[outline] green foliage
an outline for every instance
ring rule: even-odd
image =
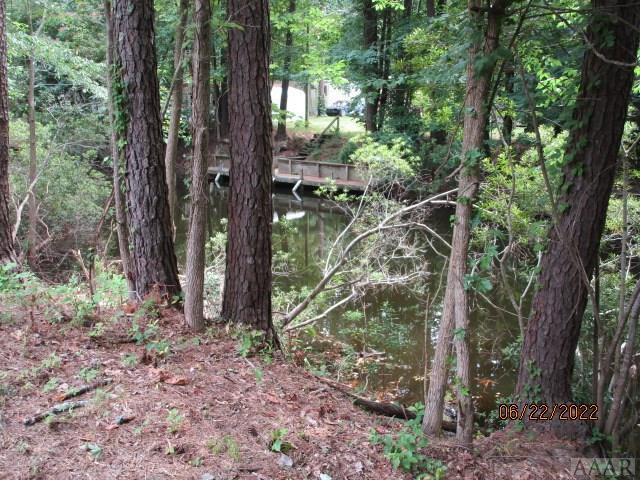
[[[422,431],[422,419],[425,407],[421,404],[416,404],[408,409],[416,414],[416,418],[405,422],[401,430],[396,434],[389,434],[381,435],[372,429],[370,436],[370,442],[375,445],[382,445],[385,457],[390,461],[393,467],[414,474],[416,479],[445,479],[446,467],[442,462],[428,457],[420,452],[430,444]]]
[[[373,177],[381,180],[390,181],[399,181],[401,182],[411,180],[416,174],[421,160],[415,154],[404,138],[398,137],[393,137],[389,143],[381,143],[375,140],[370,135],[364,135],[352,140],[360,145],[349,157],[350,161],[355,165],[368,169]]]
[[[206,443],[206,447],[213,455],[217,456],[225,452],[232,460],[237,461],[240,459],[240,449],[236,440],[231,435],[224,435],[221,439],[209,438]]]
[[[139,345],[143,345],[149,343],[152,339],[156,338],[159,333],[159,327],[157,321],[151,322],[144,327],[140,326],[136,320],[134,320],[130,329],[130,334],[134,341]]]
[[[174,434],[180,430],[185,419],[184,415],[176,408],[171,408],[168,412],[166,419],[167,425],[167,432]]]
[[[279,428],[272,431],[270,435],[271,439],[270,442],[269,447],[271,451],[276,452],[286,453],[294,448],[292,444],[284,440],[284,439],[288,433],[288,429],[284,428]]]
[[[121,363],[124,367],[128,368],[132,368],[136,366],[138,362],[138,357],[134,354],[128,354],[121,357]]]
[[[90,367],[83,367],[76,376],[82,380],[86,383],[89,383],[96,379],[100,373],[100,371],[98,368]]]
[[[91,457],[95,460],[99,460],[103,454],[103,450],[101,446],[95,443],[84,443],[81,448],[89,453]]]
[[[60,383],[60,379],[56,377],[51,377],[43,387],[42,390],[43,393],[48,393],[56,389]]]
[[[262,347],[264,343],[264,332],[256,330],[248,330],[240,329],[238,332],[239,342],[237,347],[237,351],[240,356],[246,357],[255,352],[257,348]]]
[[[61,367],[61,359],[55,352],[51,352],[49,356],[42,360],[40,364],[40,368],[46,370],[55,369]]]

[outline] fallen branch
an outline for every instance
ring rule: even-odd
[[[364,409],[377,414],[390,417],[401,418],[406,420],[415,419],[416,415],[413,411],[409,410],[403,406],[398,404],[373,401],[355,394],[350,391],[348,387],[341,384],[319,376],[315,376],[317,380],[335,389],[353,399],[354,404]],[[451,432],[456,432],[456,423],[449,421],[442,421],[442,429]]]
[[[330,307],[322,313],[314,317],[297,324],[290,324],[286,326],[283,330],[286,332],[291,330],[300,328],[308,325],[326,317],[330,313],[334,310],[356,298],[357,294],[354,289],[350,295],[344,298]]]
[[[44,412],[39,413],[32,417],[25,419],[23,423],[26,426],[31,426],[35,424],[40,422],[49,416],[58,414],[73,410],[79,408],[87,406],[89,402],[88,400],[80,400],[82,401],[69,402],[65,402],[54,406],[50,409]]]
[[[85,393],[89,392],[101,387],[108,385],[112,382],[112,379],[105,379],[92,383],[93,384],[83,386],[79,388],[74,388],[57,398],[55,399],[58,401],[63,402],[75,397],[82,395]]]
[[[375,234],[380,234],[387,230],[400,228],[413,225],[413,222],[407,223],[390,224],[391,221],[401,218],[405,215],[419,209],[435,200],[445,197],[457,191],[457,189],[453,189],[448,191],[438,194],[414,204],[399,209],[385,218],[376,226],[369,229],[355,237],[344,249],[335,264],[328,271],[325,267],[325,272],[324,276],[317,284],[307,297],[288,313],[284,318],[282,322],[282,327],[285,327],[301,313],[305,310],[308,306],[325,288],[333,277],[348,260],[350,251],[362,241]]]

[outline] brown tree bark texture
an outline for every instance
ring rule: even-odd
[[[216,129],[218,140],[229,137],[229,121],[228,88],[228,78],[224,77],[220,83],[219,90],[219,95],[217,99],[217,127]],[[223,50],[221,57],[225,60],[227,57],[226,52]],[[223,69],[226,69],[226,65],[223,64]]]
[[[363,40],[365,49],[377,49],[378,38],[377,23],[377,15],[373,4],[373,0],[363,0]],[[376,131],[377,123],[376,124],[377,117],[378,93],[374,87],[370,86],[364,87],[365,105],[365,126],[367,131]],[[377,61],[369,64],[365,67],[365,73],[374,78],[378,78],[377,66]]]
[[[121,153],[118,147],[118,135],[115,124],[115,109],[113,97],[113,83],[112,79],[114,60],[114,37],[111,0],[104,1],[107,32],[107,53],[106,58],[107,74],[106,81],[108,93],[109,113],[111,128],[110,143],[113,171],[113,180],[116,226],[119,250],[123,273],[127,281],[129,298],[133,300],[135,288],[131,271],[131,261],[128,242],[129,232],[126,219],[125,202],[122,186],[122,180],[120,170],[120,159]]]
[[[385,81],[378,97],[377,114],[376,120],[377,124],[376,128],[378,131],[383,129],[389,94],[389,89],[386,82],[389,80],[391,59],[389,54],[389,50],[391,41],[392,21],[393,14],[391,8],[386,8],[383,13],[382,30],[380,41],[378,69],[381,77]]]
[[[288,92],[290,80],[290,70],[293,51],[292,52],[293,42],[293,33],[291,27],[288,26],[285,37],[285,53],[283,65],[283,72],[281,88],[281,95],[279,107],[281,112],[279,116],[276,135],[276,140],[281,141],[286,140],[287,136],[286,129],[286,123],[287,117],[286,112],[288,100]],[[296,0],[290,0],[289,2],[288,11],[289,15],[294,15],[296,8]]]
[[[0,263],[18,262],[12,238],[12,225],[9,207],[11,199],[9,181],[9,114],[8,95],[7,62],[6,21],[6,13],[5,0],[0,0]]]
[[[447,359],[453,337],[454,326],[465,331],[465,336],[456,336],[457,372],[458,382],[467,389],[470,383],[468,340],[468,295],[464,287],[464,279],[467,269],[467,255],[471,232],[472,204],[477,192],[480,179],[479,158],[464,166],[460,175],[454,227],[442,316],[425,405],[423,429],[428,435],[438,435],[441,429],[444,398],[447,382]],[[475,71],[475,60],[480,55],[490,55],[497,48],[505,2],[497,1],[488,15],[484,37],[484,44],[473,44],[470,49],[467,70],[467,86],[461,158],[463,163],[468,162],[467,157],[471,152],[476,156],[484,151],[484,142],[490,108],[486,103],[490,92],[492,74],[496,61],[481,72]],[[471,444],[473,425],[473,412],[470,396],[458,393],[459,410],[457,439],[462,443]],[[477,25],[486,20],[473,8],[468,11]],[[468,4],[475,8],[480,2],[473,0]]]
[[[165,158],[165,164],[168,189],[168,199],[173,232],[175,233],[176,215],[177,208],[176,177],[175,170],[176,166],[179,137],[180,123],[183,99],[183,66],[184,62],[183,53],[183,43],[188,14],[189,0],[180,0],[179,7],[179,19],[175,33],[174,58],[175,81],[172,96],[171,114]]]
[[[224,317],[235,322],[247,324],[264,331],[270,336],[274,334],[271,315],[271,254],[272,206],[271,202],[272,172],[272,137],[270,87],[268,74],[270,33],[268,0],[228,0],[228,13],[230,21],[241,25],[243,29],[233,28],[228,30],[229,67],[230,150],[231,158],[228,236],[225,280],[222,313]]]
[[[35,61],[32,55],[27,59],[28,81],[28,114],[29,136],[29,173],[28,184],[33,186],[37,173],[37,161],[35,113]],[[28,207],[27,257],[30,265],[34,267],[36,262],[37,230],[37,202],[34,187],[29,194]]]
[[[193,84],[192,107],[193,143],[192,178],[190,194],[191,202],[187,247],[185,313],[187,324],[195,331],[204,330],[203,297],[208,196],[207,195],[207,166],[209,131],[210,70],[211,18],[210,0],[195,0],[194,12],[195,36],[193,48]]]
[[[114,25],[117,57],[126,96],[126,113],[127,123],[124,153],[126,163],[125,176],[133,276],[137,294],[140,299],[156,286],[162,294],[173,295],[180,292],[176,259],[173,242],[163,158],[164,153],[160,114],[159,86],[156,71],[156,61],[153,24],[154,12],[152,0],[114,0]]]
[[[570,381],[574,365],[574,357],[588,294],[580,264],[584,268],[587,278],[592,278],[612,188],[633,78],[633,68],[612,62],[635,63],[638,46],[638,29],[640,25],[640,4],[623,0],[596,0],[587,36],[592,46],[587,46],[583,61],[580,87],[573,115],[573,123],[565,155],[568,160],[564,168],[564,187],[557,204],[561,206],[556,227],[551,229],[549,245],[542,259],[537,291],[533,300],[533,313],[528,324],[522,348],[517,389],[520,399],[550,403],[566,403],[572,400]],[[559,434],[574,435],[577,427],[574,422],[556,422],[548,425]]]

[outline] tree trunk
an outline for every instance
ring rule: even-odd
[[[9,207],[11,200],[9,181],[9,119],[7,65],[6,19],[5,0],[0,0],[0,264],[11,263],[17,263],[17,257],[12,236],[12,225]]]
[[[486,23],[480,10],[481,0],[470,0],[469,5],[469,14],[478,31],[484,29],[484,47],[481,41],[473,43],[470,48],[467,69],[467,85],[462,152],[462,170],[460,175],[456,208],[456,222],[454,227],[442,316],[425,405],[423,429],[427,435],[439,435],[441,430],[444,395],[447,383],[447,360],[455,326],[457,332],[454,339],[457,356],[458,414],[457,439],[461,444],[470,445],[472,441],[473,423],[473,411],[470,393],[470,381],[468,339],[469,335],[468,294],[464,287],[464,278],[467,267],[467,255],[471,232],[472,204],[476,195],[480,179],[480,159],[487,127],[490,108],[486,103],[489,97],[492,75],[496,61],[479,72],[475,70],[477,56],[489,57],[497,48],[505,2],[498,0],[491,6]]]
[[[426,11],[427,17],[432,18],[436,16],[435,0],[427,0],[426,3]]]
[[[138,300],[155,288],[162,294],[170,297],[180,292],[176,259],[173,242],[163,155],[163,140],[160,113],[159,87],[156,72],[156,58],[154,45],[153,0],[114,0],[114,26],[115,50],[121,75],[119,81],[123,92],[122,111],[118,113],[126,124],[124,128],[126,171],[125,180],[132,255],[132,272]]]
[[[514,66],[512,61],[507,61],[504,70],[505,77],[504,84],[506,94],[510,99],[513,95],[514,91]],[[513,118],[511,113],[507,113],[504,117],[502,129],[502,134],[505,142],[510,145],[512,141],[513,123]]]
[[[27,61],[28,79],[28,115],[29,137],[29,169],[28,186],[34,185],[37,173],[36,129],[35,120],[35,61],[32,55]],[[28,210],[27,255],[28,262],[31,267],[35,267],[36,261],[37,229],[37,201],[34,189],[34,186],[29,193]]]
[[[283,68],[283,73],[281,89],[280,107],[280,112],[278,120],[277,130],[275,139],[278,141],[283,141],[287,139],[286,128],[286,113],[288,97],[288,91],[290,79],[290,71],[292,58],[293,36],[291,25],[292,19],[288,18],[288,25],[285,40],[285,50]],[[289,18],[294,15],[296,7],[296,0],[290,0],[288,10]]]
[[[203,297],[207,211],[207,166],[209,127],[209,92],[211,25],[210,27],[211,9],[209,0],[196,0],[194,13],[195,37],[193,48],[193,83],[192,106],[193,152],[191,186],[191,202],[187,250],[185,312],[187,324],[195,331],[202,331],[204,327],[203,306]]]
[[[391,38],[392,13],[390,7],[384,10],[383,19],[383,25],[381,42],[379,67],[380,75],[384,83],[378,99],[377,116],[377,123],[376,130],[383,130],[389,94],[389,89],[387,83],[389,79],[390,69],[390,58],[388,50],[389,50]]]
[[[107,53],[106,57],[107,75],[106,80],[108,95],[108,104],[111,129],[110,144],[113,172],[113,182],[116,226],[119,250],[123,273],[127,281],[128,289],[128,297],[133,300],[134,298],[135,287],[131,273],[131,262],[128,239],[129,234],[126,217],[125,203],[120,172],[120,159],[121,153],[118,147],[118,133],[115,122],[115,111],[113,85],[114,45],[112,13],[110,0],[104,0],[107,31]]]
[[[406,109],[410,107],[411,102],[410,98],[411,96],[408,85],[406,80],[393,90],[391,115],[396,118],[396,122],[400,121],[407,114]],[[408,28],[412,13],[413,4],[411,0],[403,0],[404,7],[401,22],[399,27],[405,31],[405,36],[409,32]],[[410,73],[410,68],[406,63],[406,52],[403,41],[399,43],[397,57],[397,63],[403,66],[402,73],[406,74]],[[402,128],[403,121],[399,126]]]
[[[272,137],[269,68],[270,29],[268,0],[259,0],[249,3],[242,0],[228,0],[228,15],[231,22],[243,25],[243,29],[228,29],[229,61],[230,151],[231,155],[229,213],[226,267],[222,314],[228,320],[249,325],[265,332],[268,338],[275,338],[271,314],[271,259],[272,201],[271,196],[272,178]]]
[[[364,48],[373,52],[377,51],[377,15],[374,7],[373,0],[363,0],[363,9],[364,27],[363,32]],[[363,90],[365,101],[365,126],[367,131],[375,132],[377,125],[377,116],[378,94],[376,89],[371,85],[366,84]],[[377,60],[375,61],[368,61],[364,68],[364,74],[368,77],[369,81],[377,77]],[[375,56],[368,54],[367,56]],[[376,60],[378,55],[375,55]]]
[[[175,172],[179,139],[180,122],[182,109],[183,93],[183,46],[184,34],[187,21],[189,2],[188,0],[180,0],[179,7],[179,20],[175,30],[174,63],[175,78],[174,87],[172,93],[172,105],[165,160],[166,176],[168,188],[168,198],[171,222],[173,235],[175,240],[175,229],[177,209],[176,178]]]
[[[620,0],[596,0],[587,34],[588,42],[582,65],[581,82],[566,151],[562,193],[557,203],[561,208],[550,234],[550,241],[541,263],[541,272],[538,279],[539,288],[533,299],[533,313],[528,324],[521,353],[517,392],[521,402],[534,401],[550,404],[565,403],[572,401],[571,384],[575,353],[588,294],[585,278],[592,278],[614,178],[619,150],[634,76],[631,64],[635,64],[640,23],[640,5]],[[568,436],[584,433],[584,426],[575,422],[545,422],[556,434]]]
[[[217,104],[217,118],[218,126],[217,130],[219,139],[227,138],[229,134],[229,119],[228,86],[227,78],[226,77],[221,81],[220,95]]]

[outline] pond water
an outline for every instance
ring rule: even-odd
[[[435,302],[430,311],[426,312],[426,299],[404,293],[400,290],[367,297],[346,308],[362,312],[361,319],[347,320],[343,309],[336,310],[317,324],[320,335],[352,346],[356,352],[384,352],[384,356],[378,355],[357,379],[358,383],[372,391],[381,392],[407,405],[423,399],[424,357],[432,358],[441,311],[441,303]],[[329,202],[320,199],[311,192],[297,198],[287,190],[277,190],[274,196],[274,250],[288,251],[296,267],[292,275],[275,275],[274,282],[281,288],[308,286],[313,287],[321,276],[322,265],[328,248],[349,220]],[[484,302],[472,304],[471,320],[472,324],[471,367],[472,389],[479,411],[487,412],[495,407],[496,401],[512,392],[516,375],[515,364],[503,360],[502,349],[513,343],[518,334],[517,320],[499,306],[508,304],[495,293],[489,296],[498,309]],[[221,220],[226,217],[228,189],[214,187],[210,192],[209,234],[221,229]],[[432,211],[430,226],[445,238],[451,238],[449,220],[452,211],[446,207]],[[444,260],[434,253],[430,261],[430,296],[435,299]],[[179,224],[176,245],[179,261],[183,264],[185,244],[185,221]],[[429,341],[425,342],[425,319],[428,319]],[[287,229],[282,229],[282,218],[287,218]],[[354,380],[349,377],[340,380]]]

